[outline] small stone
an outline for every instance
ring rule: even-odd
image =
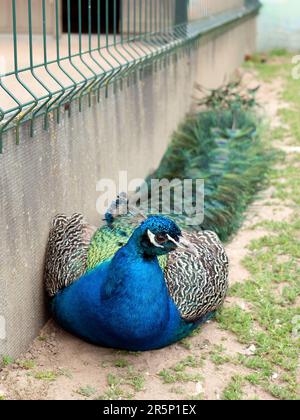
[[[242,310],[246,310],[247,308],[246,309],[246,304],[243,302],[239,302],[238,305]]]
[[[250,356],[254,355],[256,352],[256,346],[253,344],[245,350],[244,354]]]
[[[195,395],[198,395],[202,393],[203,391],[203,387],[201,383],[202,382],[197,382],[196,385],[196,390]]]

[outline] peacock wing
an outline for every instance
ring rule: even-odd
[[[96,229],[96,228],[86,223],[81,214],[75,214],[70,217],[63,215],[57,215],[54,219],[50,230],[45,258],[44,281],[46,292],[51,297],[55,296],[57,292],[68,286],[85,273],[87,268],[86,262],[89,243]]]
[[[177,251],[170,254],[165,269],[165,278],[170,294],[174,301],[183,319],[190,322],[194,322],[220,307],[224,302],[228,287],[228,258],[223,246],[215,233],[207,231],[196,233],[184,233],[184,237],[194,244],[197,251],[197,256],[187,252]]]

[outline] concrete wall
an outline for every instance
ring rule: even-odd
[[[273,49],[284,48],[291,51],[300,52],[300,0],[261,0],[263,5],[258,22],[258,51],[268,51]]]
[[[203,38],[200,48],[157,72],[150,72],[144,80],[102,100],[100,104],[93,104],[90,109],[85,103],[81,114],[74,108],[71,118],[65,117],[59,126],[52,119],[47,133],[42,128],[42,120],[37,121],[35,138],[30,138],[27,125],[22,125],[20,134],[21,144],[16,146],[14,132],[10,131],[4,136],[4,153],[0,157],[0,347],[0,353],[15,356],[24,351],[43,325],[46,318],[42,279],[44,253],[51,219],[59,212],[70,214],[75,211],[82,212],[91,223],[99,225],[99,216],[96,211],[96,182],[102,178],[117,179],[119,170],[128,170],[129,178],[144,177],[157,166],[166,149],[171,134],[191,108],[194,81],[209,87],[220,85],[241,63],[245,54],[255,50],[255,18],[227,27],[226,32],[222,31]]]
[[[0,33],[12,33],[12,4],[11,0],[1,0],[0,25]],[[28,17],[27,0],[17,0],[16,4],[17,6],[17,23],[18,33],[28,33]],[[41,0],[32,0],[32,12],[33,18],[32,22],[33,28],[32,26],[33,33],[42,33],[42,13]],[[55,33],[55,7],[54,0],[47,0],[46,3],[47,29],[48,33]]]
[[[245,0],[190,0],[189,5],[189,12],[190,20],[193,20],[209,16],[213,14],[217,14],[229,10],[236,9],[241,7],[245,4]]]

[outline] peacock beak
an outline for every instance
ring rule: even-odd
[[[183,237],[180,237],[179,241],[176,241],[168,235],[169,240],[171,240],[177,247],[177,249],[182,251],[183,252],[188,252],[196,256],[198,256],[198,252],[197,249],[193,243]]]

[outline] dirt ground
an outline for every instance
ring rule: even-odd
[[[143,353],[130,353],[95,347],[80,340],[63,331],[51,321],[45,327],[24,356],[0,371],[0,394],[6,399],[123,399],[131,398],[136,399],[221,399],[224,391],[233,377],[250,372],[246,367],[229,362],[219,364],[210,356],[216,353],[216,349],[226,348],[224,357],[240,354],[251,357],[254,349],[239,342],[234,334],[221,328],[217,322],[209,322],[194,336],[187,341],[162,350]],[[237,234],[227,246],[227,250],[230,260],[230,284],[247,280],[249,274],[241,262],[247,254],[250,242],[268,233],[262,228],[253,229],[252,226],[262,221],[275,221],[288,220],[293,212],[292,206],[280,204],[278,200],[272,198],[273,187],[260,193],[249,209],[244,224]],[[279,78],[269,83],[262,83],[258,98],[267,114],[273,128],[282,126],[277,109],[288,106],[281,101],[282,82]],[[248,383],[243,390],[243,399],[276,399],[260,387]],[[244,83],[257,85],[255,71],[240,70],[246,73],[244,77]],[[288,153],[295,151],[287,139],[276,143],[276,147],[283,149]],[[226,306],[237,304],[244,310],[249,303],[232,297],[227,299]]]

